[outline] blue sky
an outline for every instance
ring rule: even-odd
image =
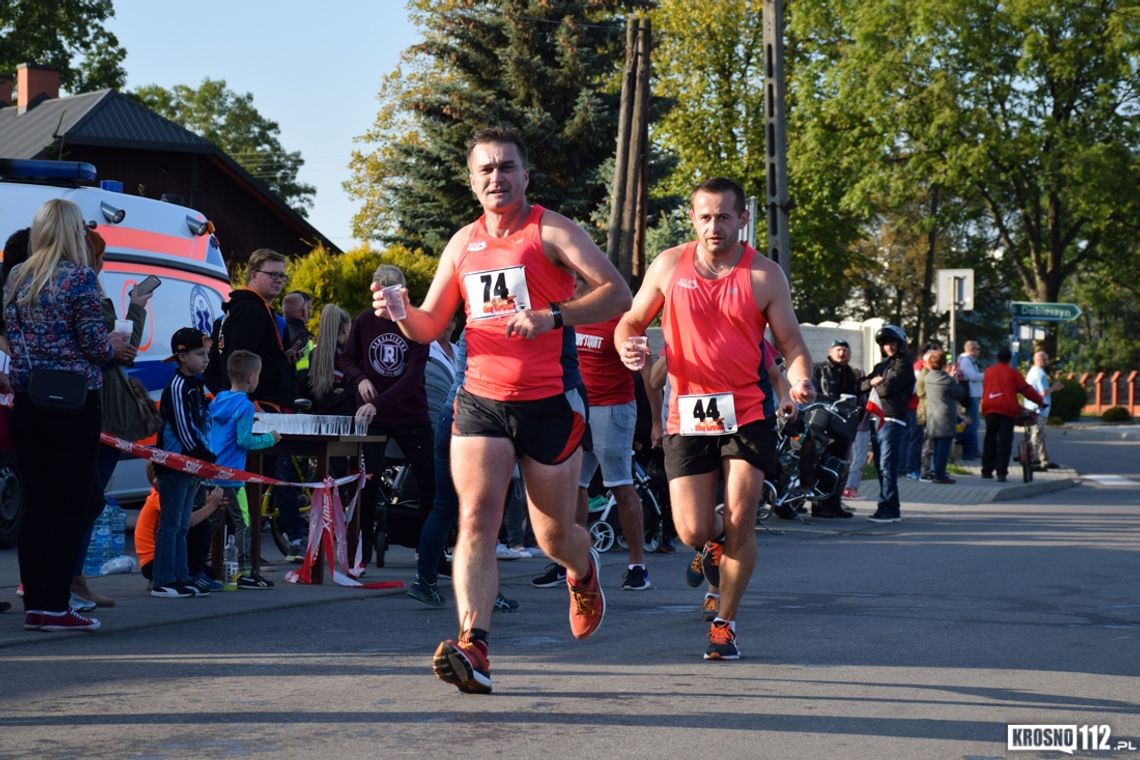
[[[257,111],[280,124],[280,142],[289,151],[300,151],[306,163],[298,178],[318,188],[308,221],[343,249],[352,248],[351,219],[356,205],[342,192],[341,183],[349,177],[348,162],[354,138],[367,131],[379,108],[376,98],[382,77],[394,69],[402,52],[419,39],[418,31],[408,19],[403,0],[255,0],[197,0],[193,3],[156,2],[152,0],[114,0],[115,17],[107,24],[128,52],[124,64],[128,77],[127,89],[149,84],[198,86],[204,78],[224,79],[231,91],[252,93]]]

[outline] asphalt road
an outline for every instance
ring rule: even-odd
[[[904,505],[904,523],[876,527],[859,519],[789,527],[781,536],[759,532],[760,567],[739,618],[741,662],[702,662],[706,627],[697,616],[700,593],[683,584],[687,554],[649,556],[653,589],[639,593],[617,591],[623,557],[605,554],[606,621],[594,638],[576,643],[567,632],[565,591],[532,589],[526,581],[542,569],[541,559],[500,564],[504,592],[522,602],[520,613],[495,617],[491,652],[495,694],[462,695],[430,674],[430,653],[440,638],[455,635],[454,610],[434,610],[398,595],[385,595],[143,629],[57,636],[1,649],[0,758],[370,757],[731,758],[969,758],[1059,756],[1006,750],[1007,724],[1108,725],[1113,737],[1140,747],[1140,611],[1135,586],[1140,545],[1140,462],[1138,444],[1064,436],[1053,455],[1067,465],[1084,456],[1124,477],[1124,485],[1090,484],[1024,501],[960,506]],[[1074,757],[1140,757],[1123,750],[1077,752]]]

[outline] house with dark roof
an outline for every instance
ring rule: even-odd
[[[265,246],[289,256],[305,255],[318,242],[336,253],[340,249],[214,144],[157,114],[133,98],[113,90],[102,90],[59,98],[59,78],[56,70],[24,63],[17,71],[17,106],[12,105],[11,79],[0,79],[0,158],[25,159],[53,159],[88,162],[96,166],[100,180],[120,180],[125,192],[179,203],[200,211],[214,223],[220,245],[228,263],[244,262],[252,251]]]

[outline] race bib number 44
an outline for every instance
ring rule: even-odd
[[[502,269],[488,270],[469,273],[464,276],[464,288],[470,311],[470,318],[474,320],[513,314],[531,307],[525,274],[525,267],[521,265]]]
[[[688,436],[707,435],[711,436],[735,433],[738,429],[732,392],[725,393],[694,395],[683,395],[678,397],[678,409],[681,435]]]

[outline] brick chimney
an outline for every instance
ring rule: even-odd
[[[60,71],[51,67],[25,63],[17,66],[17,99],[19,110],[21,114],[34,107],[43,100],[59,98]]]
[[[12,104],[12,75],[4,74],[0,76],[0,108],[8,106]]]

